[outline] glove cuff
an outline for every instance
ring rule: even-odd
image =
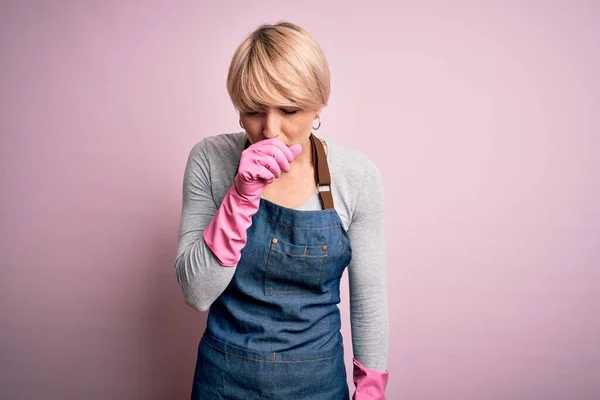
[[[385,391],[387,384],[389,374],[388,371],[378,371],[370,369],[364,366],[357,360],[353,358],[354,367],[353,368],[353,379],[356,389],[352,400],[385,400]]]

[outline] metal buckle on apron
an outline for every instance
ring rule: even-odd
[[[324,191],[328,191],[330,192],[331,190],[330,185],[318,185],[318,191],[320,192]]]

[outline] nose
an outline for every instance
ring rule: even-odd
[[[279,136],[281,128],[281,119],[279,115],[276,110],[270,109],[265,112],[264,116],[263,129],[263,135],[267,138],[274,138]]]

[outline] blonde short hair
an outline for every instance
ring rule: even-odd
[[[296,106],[302,109],[317,109],[327,104],[330,92],[330,74],[327,62],[323,52],[316,40],[300,27],[290,22],[280,22],[274,25],[263,24],[248,36],[238,47],[233,57],[228,71],[227,88],[231,99],[236,109],[242,112],[260,111],[267,107]]]

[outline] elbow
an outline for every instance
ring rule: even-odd
[[[196,310],[200,312],[206,312],[210,309],[210,304],[206,302],[201,301],[201,300],[194,296],[187,295],[186,296],[184,292],[184,299],[186,304]]]
[[[185,281],[181,282],[181,280],[179,283],[181,291],[183,295],[184,300],[187,305],[198,311],[202,312],[206,312],[210,308],[211,302],[207,301],[203,296],[199,295],[198,291],[189,285]]]
[[[198,311],[202,312],[206,312],[210,307],[211,303],[205,299],[198,293],[199,291],[191,285],[185,274],[181,274],[182,270],[179,265],[179,260],[178,260],[175,267],[177,280],[179,286],[184,300],[187,305]]]

